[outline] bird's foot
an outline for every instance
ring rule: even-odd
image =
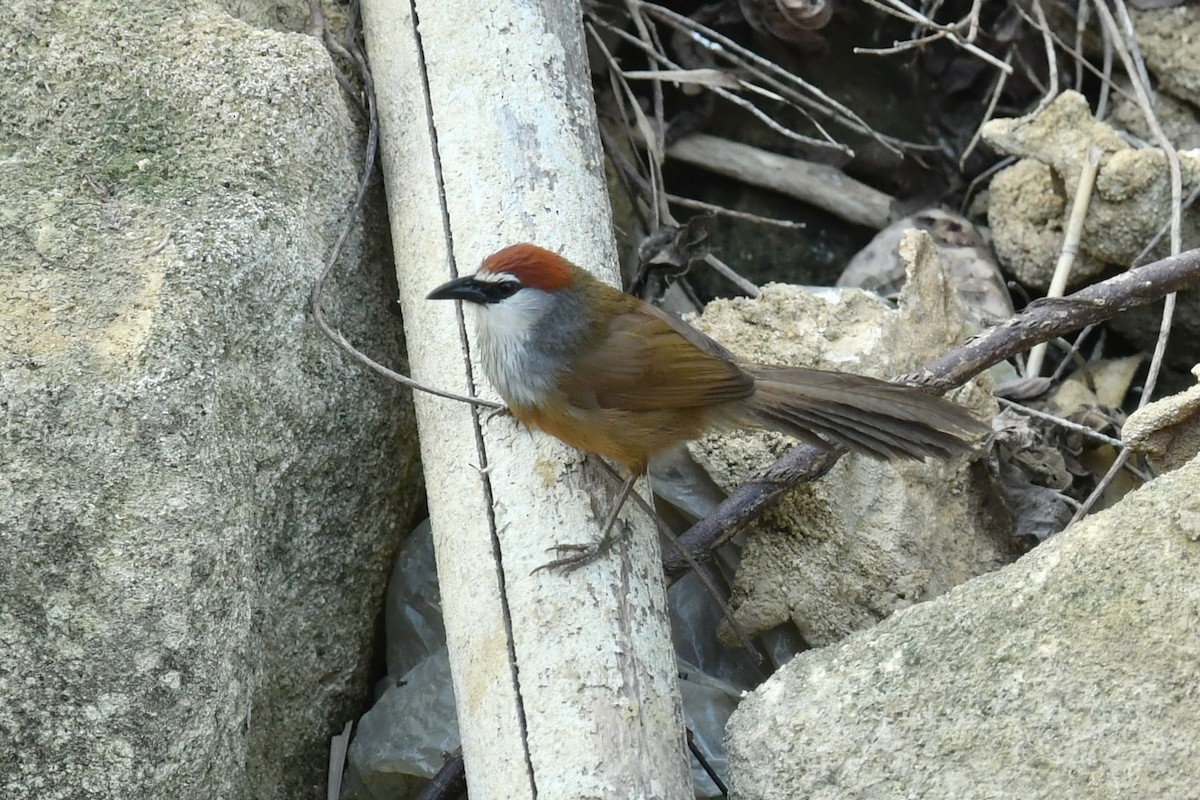
[[[557,570],[567,574],[594,562],[609,552],[615,543],[616,537],[606,536],[597,542],[586,544],[563,544],[548,548],[547,553],[555,554],[557,558],[533,570],[533,574],[544,571],[552,571]]]
[[[547,550],[560,556],[532,572],[536,573],[545,570],[559,570],[565,574],[591,563],[608,553],[623,534],[623,529],[616,526],[617,516],[632,489],[638,474],[634,474],[624,483],[616,501],[604,524],[599,541],[593,544],[573,544],[557,545]]]
[[[511,410],[507,405],[493,410],[485,416],[485,424],[490,424],[494,419],[509,417],[510,419],[513,415]]]

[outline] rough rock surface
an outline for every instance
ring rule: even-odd
[[[1200,453],[1200,385],[1150,403],[1131,414],[1122,427],[1121,438],[1131,449],[1143,453],[1156,471],[1165,472],[1178,468]],[[1193,374],[1200,378],[1200,366],[1193,369]]]
[[[993,147],[1023,159],[993,178],[988,213],[996,252],[1002,264],[1028,285],[1048,289],[1082,166],[1091,145],[1101,150],[1101,160],[1069,286],[1080,286],[1099,276],[1105,266],[1129,266],[1169,224],[1171,193],[1166,154],[1159,148],[1136,149],[1124,141],[1112,127],[1093,118],[1084,96],[1067,90],[1035,118],[999,119],[985,124],[982,135]],[[1200,293],[1194,291],[1179,293],[1170,360],[1189,366],[1197,360],[1196,342],[1200,341]],[[1157,304],[1118,315],[1110,325],[1142,347],[1152,348],[1158,335],[1161,305]],[[1184,198],[1200,183],[1200,150],[1180,150],[1179,154]],[[1200,240],[1200,214],[1194,206],[1182,216],[1182,238],[1185,248]],[[1164,235],[1140,264],[1169,253],[1169,237]]]
[[[1012,566],[974,580],[936,600],[916,606],[840,644],[800,655],[741,703],[728,728],[733,798],[934,798],[1195,797],[1200,781],[1200,737],[1196,736],[1200,689],[1200,597],[1196,580],[1200,562],[1200,458],[1128,495],[1124,501],[1045,543]]]
[[[1169,219],[1170,191],[1166,155],[1157,148],[1139,150],[1124,142],[1111,126],[1093,119],[1086,99],[1076,92],[1064,92],[1036,118],[997,119],[983,127],[984,140],[999,150],[1035,162],[1035,166],[1023,161],[995,176],[988,215],[998,256],[1021,280],[1040,288],[1047,288],[1062,242],[1066,219],[1089,147],[1094,145],[1101,152],[1101,161],[1080,244],[1081,258],[1073,271],[1071,285],[1079,285],[1099,273],[1105,264],[1129,264]],[[1184,196],[1200,181],[1200,152],[1180,152]],[[1185,215],[1184,238],[1193,242],[1198,226],[1195,212]]]
[[[906,605],[941,594],[960,582],[1009,562],[1009,522],[990,505],[988,482],[966,462],[892,464],[853,455],[842,458],[827,477],[789,493],[775,509],[751,527],[734,588],[734,614],[752,635],[790,620],[810,644],[826,644],[874,623]],[[928,233],[908,232],[899,248],[909,276],[901,295],[900,312],[891,311],[876,297],[857,290],[811,290],[788,286],[768,286],[756,300],[712,301],[696,324],[746,360],[850,370],[889,378],[912,369],[952,346],[961,336],[964,315],[944,275]],[[794,442],[781,435],[765,431],[712,436],[690,446],[693,454],[727,490],[769,464]],[[995,412],[989,393],[973,383],[952,397],[985,415]]]
[[[1171,95],[1158,90],[1152,96],[1157,119],[1165,135],[1180,150],[1200,150],[1200,125],[1195,106],[1177,99]],[[1154,134],[1140,108],[1132,97],[1133,88],[1126,88],[1124,94],[1112,94],[1109,114],[1105,121],[1117,128],[1126,132],[1146,143],[1154,143]]]
[[[1147,66],[1157,79],[1159,89],[1195,106],[1200,104],[1200,9],[1193,4],[1185,4],[1176,8],[1135,12],[1131,14],[1139,44]]]
[[[417,470],[408,400],[350,363],[318,333],[306,312],[306,296],[353,197],[362,141],[324,48],[310,36],[253,28],[211,5],[179,1],[131,6],[113,2],[19,3],[6,9],[0,51],[0,479],[0,796],[18,798],[313,798],[323,786],[328,738],[362,706],[375,615],[398,525],[411,510]],[[398,321],[386,313],[389,254],[363,251],[361,232],[348,248],[330,311],[351,337],[389,364],[403,358]]]

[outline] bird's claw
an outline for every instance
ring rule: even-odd
[[[616,537],[606,537],[598,542],[587,544],[563,544],[548,548],[546,552],[556,554],[557,558],[533,570],[532,574],[544,571],[560,570],[563,574],[567,574],[596,561],[611,550]]]
[[[498,418],[513,417],[511,409],[507,406],[504,406],[499,408],[495,409],[488,413],[484,420],[486,424],[490,424],[494,420]]]

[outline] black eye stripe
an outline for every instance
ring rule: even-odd
[[[522,288],[521,284],[514,280],[503,280],[505,281],[483,283],[481,287],[483,293],[486,297],[488,302],[493,303],[499,302],[510,297]]]

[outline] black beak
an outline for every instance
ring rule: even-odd
[[[472,276],[466,276],[449,281],[436,288],[427,295],[427,299],[455,299],[480,304],[493,302],[487,290],[492,285],[478,281]]]

